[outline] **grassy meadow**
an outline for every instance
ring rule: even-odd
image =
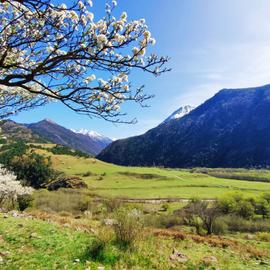
[[[261,202],[265,193],[270,193],[270,170],[220,169],[197,168],[193,169],[178,169],[135,167],[124,167],[106,163],[93,158],[53,154],[47,148],[53,148],[54,144],[40,144],[38,148],[29,149],[43,156],[51,156],[52,168],[67,176],[78,176],[87,184],[87,188],[75,189],[61,189],[50,191],[44,188],[36,189],[33,194],[33,202],[23,211],[11,211],[0,214],[0,270],[52,270],[56,269],[95,270],[207,270],[243,270],[270,269],[270,219],[254,212],[254,205]],[[227,206],[233,205],[235,212],[218,216],[213,223],[213,233],[208,234],[202,217],[198,216],[197,207],[211,217],[211,212],[206,212],[227,194],[237,194],[237,197],[227,197],[223,202]],[[270,210],[270,197],[265,197],[264,211]],[[184,209],[195,211],[190,216]],[[196,203],[195,197],[203,200]],[[203,208],[205,202],[207,207]]]
[[[136,167],[126,167],[110,164],[91,158],[80,158],[71,156],[59,155],[53,155],[52,160],[54,168],[68,175],[76,175],[82,178],[86,182],[91,193],[101,196],[108,197],[135,198],[140,199],[163,198],[181,198],[186,199],[196,197],[207,199],[211,199],[222,196],[226,193],[237,191],[246,195],[257,195],[266,192],[270,192],[270,183],[257,181],[231,179],[231,174],[229,179],[213,176],[203,173],[185,169],[170,169],[158,168]],[[245,174],[257,176],[262,173],[258,170],[253,170],[250,172],[246,170],[242,170],[242,172],[236,172],[237,176]],[[270,171],[263,171],[263,177],[269,177],[270,182]]]

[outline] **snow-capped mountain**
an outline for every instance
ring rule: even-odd
[[[87,132],[83,130],[77,132],[73,130],[68,129],[60,125],[49,119],[45,119],[36,123],[28,124],[24,124],[24,128],[25,127],[34,134],[47,141],[72,148],[72,149],[79,150],[88,154],[92,156],[95,156],[101,152],[106,146],[112,142],[110,139],[94,132]]]
[[[178,109],[173,113],[166,119],[165,119],[164,123],[166,123],[174,119],[179,119],[188,114],[194,109],[195,109],[195,107],[188,105],[181,107]]]
[[[100,144],[100,147],[101,145],[103,149],[104,148],[112,142],[113,140],[109,138],[94,131],[90,131],[86,129],[82,129],[78,130],[71,129],[74,133],[81,134],[85,135],[89,137],[93,140]]]

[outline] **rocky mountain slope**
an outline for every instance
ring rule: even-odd
[[[98,158],[105,161],[125,165],[137,165],[150,166],[154,165],[170,167],[192,167],[196,166],[205,167],[235,167],[270,166],[270,85],[266,85],[261,87],[248,88],[244,89],[223,89],[213,97],[183,117],[166,122],[140,136],[132,137],[127,139],[115,141],[99,154]]]
[[[27,142],[44,142],[47,140],[42,139],[39,135],[33,132],[33,131],[22,124],[19,124],[13,121],[9,120],[2,120],[4,121],[0,121],[0,133],[1,137],[4,137],[8,139],[15,140],[23,140]]]

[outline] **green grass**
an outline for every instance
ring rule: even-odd
[[[142,241],[138,242],[136,246],[132,251],[124,251],[118,248],[112,243],[107,243],[101,261],[93,261],[90,254],[86,252],[87,248],[94,239],[92,234],[80,232],[51,223],[35,219],[18,217],[16,218],[10,217],[5,219],[0,215],[1,220],[0,227],[0,248],[3,260],[0,269],[7,270],[35,270],[76,269],[97,269],[98,266],[104,265],[106,270],[135,269],[139,270],[146,269],[168,270],[177,269],[198,269],[203,257],[213,255],[217,258],[217,262],[218,269],[238,270],[245,269],[267,269],[269,265],[260,265],[261,260],[269,264],[269,257],[257,259],[244,253],[241,249],[236,250],[210,246],[206,243],[196,243],[189,239],[181,240],[175,240],[171,238],[166,238],[154,237],[151,233],[144,236]],[[175,264],[169,261],[169,256],[174,248],[189,257],[189,261],[185,265],[181,264]],[[258,241],[248,242],[242,239],[243,244],[256,244],[259,249],[270,249],[270,243],[258,243]],[[77,263],[73,263],[77,259],[81,260]],[[199,268],[202,269],[216,269],[214,268]]]
[[[106,239],[106,233],[110,234],[110,228],[103,226],[103,219],[113,217],[111,213],[106,212],[104,206],[89,195],[93,194],[106,197],[147,198],[189,198],[193,197],[208,198],[214,198],[222,196],[226,193],[236,191],[249,196],[255,196],[270,191],[270,183],[264,182],[246,181],[222,178],[199,172],[192,172],[188,170],[118,166],[102,162],[92,158],[81,158],[63,155],[53,155],[42,149],[35,150],[45,155],[51,155],[54,168],[68,175],[77,175],[84,179],[88,186],[88,190],[79,190],[65,189],[52,192],[45,190],[36,191],[34,195],[36,209],[28,210],[32,215],[43,219],[24,217],[13,217],[3,218],[3,214],[0,214],[0,260],[0,270],[24,270],[87,269],[96,270],[98,266],[105,266],[105,270],[134,269],[138,270],[149,269],[164,270],[181,269],[194,270],[192,269],[264,270],[269,269],[270,263],[270,242],[258,238],[255,233],[253,240],[246,240],[246,234],[228,234],[215,240],[229,239],[237,241],[237,245],[225,248],[218,245],[209,244],[209,237],[201,237],[202,241],[196,241],[187,234],[184,240],[176,239],[166,236],[153,236],[154,228],[145,228],[139,236],[140,240],[136,244],[134,249],[125,251],[115,244],[114,239],[107,241],[104,249],[99,257],[95,261],[88,249],[97,235]],[[169,260],[170,255],[175,248],[189,258],[188,262],[184,264],[178,264]],[[269,177],[270,171],[262,171],[256,170],[248,171],[243,169],[231,171],[225,173],[247,175],[250,171],[253,176]],[[159,215],[160,205],[151,205],[142,203],[137,205],[154,215]],[[218,264],[207,268],[202,266],[202,259],[206,256],[215,256]],[[170,203],[167,212],[169,214],[187,203],[182,201]],[[89,203],[92,216],[83,215],[81,208],[86,202]],[[246,246],[257,249],[259,253],[248,251]],[[256,255],[265,251],[261,257]],[[184,231],[188,228],[180,227]],[[86,228],[88,232],[80,230]],[[80,260],[75,263],[76,258]]]
[[[91,235],[80,232],[75,232],[68,229],[64,229],[59,226],[38,220],[34,220],[27,218],[14,218],[10,217],[5,219],[0,215],[1,220],[0,225],[0,249],[2,253],[7,252],[7,256],[3,257],[4,261],[0,268],[1,269],[15,270],[20,269],[30,270],[45,269],[51,270],[56,269],[86,269],[82,264],[74,265],[74,260],[81,257],[89,243],[93,237]]]
[[[265,192],[270,192],[270,183],[219,178],[201,173],[192,173],[188,170],[139,167],[124,167],[106,163],[90,158],[78,158],[70,156],[58,155],[52,157],[53,163],[55,168],[69,175],[78,175],[83,178],[88,185],[90,192],[98,195],[108,197],[143,198],[190,198],[194,197],[207,198],[214,198],[222,196],[226,193],[237,191],[249,195],[258,195]],[[82,177],[87,172],[93,173],[87,177]],[[262,173],[265,175],[269,172],[264,170]],[[260,175],[260,171],[256,171],[256,175]],[[255,174],[255,170],[251,173]]]

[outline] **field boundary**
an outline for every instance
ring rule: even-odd
[[[138,203],[157,204],[164,203],[179,202],[189,202],[193,199],[183,198],[115,198],[115,200],[126,203]],[[95,201],[100,201],[109,200],[108,198],[96,198]],[[214,199],[202,199],[202,201],[211,202],[217,201]]]

